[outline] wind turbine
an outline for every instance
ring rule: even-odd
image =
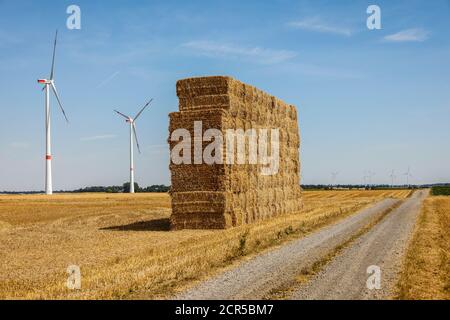
[[[339,173],[339,171],[335,171],[337,172],[331,172],[332,182],[332,188],[336,183],[336,178]]]
[[[365,170],[363,174],[364,186],[365,189],[367,186],[367,179],[368,177]]]
[[[376,173],[369,170],[368,172],[369,184],[371,190],[372,188],[372,178],[375,174],[376,176]]]
[[[54,43],[52,62],[50,75],[49,79],[38,79],[38,83],[45,85],[42,90],[45,91],[45,104],[46,138],[46,172],[45,187],[45,191],[47,195],[51,195],[53,193],[52,184],[52,166],[51,143],[51,132],[50,109],[50,89],[52,90],[55,96],[66,121],[68,124],[68,119],[66,115],[59,96],[54,82],[54,74],[55,56],[57,39],[58,31],[56,31]]]
[[[136,115],[134,118],[132,118],[116,110],[114,110],[116,113],[125,118],[127,123],[129,123],[130,127],[130,189],[129,193],[133,193],[135,192],[134,187],[134,147],[133,140],[135,140],[139,154],[140,152],[140,148],[137,136],[135,123],[138,118],[146,108],[152,101],[154,99],[150,99],[144,106]]]
[[[403,174],[406,176],[406,183],[408,187],[410,186],[409,182],[409,178],[412,178],[413,177],[410,171],[410,166],[408,166],[408,169],[406,173]]]
[[[391,172],[391,174],[389,175],[391,179],[391,186],[393,189],[394,185],[394,180],[396,176],[394,170],[394,168]]]

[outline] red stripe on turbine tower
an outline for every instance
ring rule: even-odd
[[[46,155],[46,160],[51,160],[52,158],[52,156],[50,155]]]

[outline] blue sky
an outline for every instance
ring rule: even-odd
[[[302,140],[301,152],[303,183],[331,183],[331,171],[339,171],[337,183],[362,183],[365,170],[374,171],[373,183],[388,183],[390,170],[396,170],[398,184],[405,181],[403,174],[410,165],[415,183],[450,182],[450,0],[420,1],[113,1],[24,1],[0,0],[0,149],[0,190],[42,190],[44,186],[44,97],[36,80],[49,74],[54,31],[57,27],[60,33],[55,74],[56,83],[70,120],[67,126],[53,99],[52,110],[54,189],[69,189],[92,185],[120,184],[128,179],[128,130],[125,123],[111,111],[115,108],[132,115],[152,96],[155,103],[141,117],[137,125],[143,154],[136,156],[136,181],[143,185],[169,183],[168,130],[168,113],[177,110],[176,80],[192,76],[213,75],[229,75],[256,86],[297,106]],[[367,8],[371,3],[381,7],[382,30],[367,30]],[[66,29],[67,8],[71,3],[81,7],[81,30]]]

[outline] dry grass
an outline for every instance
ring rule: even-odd
[[[134,195],[118,194],[59,194],[49,198],[40,195],[24,196],[0,196],[0,298],[48,299],[153,298],[165,297],[198,280],[206,277],[248,256],[292,238],[301,236],[315,229],[349,215],[375,201],[389,196],[403,198],[409,195],[409,191],[312,191],[304,193],[304,209],[300,212],[249,225],[226,230],[193,230],[169,231],[170,199],[167,194],[138,194]],[[82,275],[82,290],[70,290],[66,288],[66,269],[71,264],[80,265]]]
[[[421,214],[417,223],[412,241],[408,250],[400,280],[398,286],[397,299],[412,299],[416,300],[429,299],[441,299],[450,300],[450,197],[440,196],[431,196],[424,201]]]

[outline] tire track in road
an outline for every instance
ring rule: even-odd
[[[293,290],[290,299],[387,299],[391,297],[394,291],[403,258],[423,201],[428,194],[428,190],[421,190],[416,192],[365,234],[355,240],[336,257],[306,283]],[[368,289],[366,283],[370,275],[366,272],[369,266],[379,266],[381,283],[380,289]]]
[[[376,204],[342,220],[337,223],[323,228],[318,231],[300,239],[291,242],[281,247],[257,256],[217,276],[203,282],[174,297],[174,299],[215,299],[219,300],[240,299],[262,299],[277,289],[292,283],[299,271],[310,266],[316,261],[324,258],[337,247],[350,239],[369,223],[384,215],[386,211],[398,204],[401,200],[385,199]]]

